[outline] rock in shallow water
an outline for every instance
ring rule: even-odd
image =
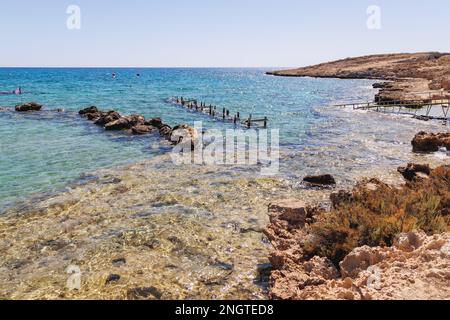
[[[132,127],[132,133],[135,135],[142,135],[147,134],[152,132],[157,129],[156,128],[152,126],[146,125],[139,125]]]
[[[426,179],[431,173],[431,169],[429,165],[427,164],[421,165],[423,164],[416,164],[410,163],[405,167],[400,167],[397,169],[400,174],[408,181],[412,181],[420,179]]]
[[[42,109],[42,105],[38,104],[34,102],[31,102],[16,106],[15,109],[18,112],[38,111],[39,111]]]
[[[109,112],[99,114],[99,118],[95,121],[95,124],[100,126],[104,126],[109,123],[117,120],[121,118],[120,114],[117,112],[113,111],[109,111]]]
[[[309,175],[311,176],[306,176],[303,180],[303,182],[305,182],[315,186],[327,186],[336,185],[336,182],[333,176],[329,174],[325,174],[323,175],[319,175],[315,176]]]
[[[157,299],[161,299],[163,294],[160,290],[155,287],[136,287],[138,288],[129,289],[127,292],[127,298],[130,300],[138,300],[155,298]]]
[[[125,116],[120,118],[105,125],[105,129],[109,131],[116,131],[130,129],[133,127],[140,125],[143,125],[145,121],[144,117],[140,115],[132,115],[128,116]]]
[[[95,113],[99,113],[99,111],[97,107],[93,106],[92,106],[90,107],[89,107],[79,111],[80,116],[81,115],[85,115]]]
[[[112,274],[108,275],[108,276],[105,282],[107,284],[108,284],[119,281],[121,278],[121,276],[117,274]]]
[[[435,152],[439,151],[440,147],[446,147],[450,151],[450,133],[428,133],[422,131],[417,134],[412,141],[413,152],[422,152],[426,153]]]

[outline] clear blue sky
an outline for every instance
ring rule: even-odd
[[[265,66],[298,66],[351,56],[385,52],[450,51],[450,0],[413,1],[409,0],[231,0],[107,0],[0,0],[0,66],[181,66],[185,67],[196,66],[250,67]],[[66,28],[66,9],[71,3],[81,7],[81,30],[71,31]],[[381,30],[369,30],[366,26],[367,16],[366,11],[369,5],[379,5],[382,11]]]

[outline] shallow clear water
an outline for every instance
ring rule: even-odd
[[[144,70],[70,69],[0,69],[0,91],[12,90],[20,85],[27,93],[21,96],[0,95],[0,106],[13,106],[21,102],[35,101],[45,104],[46,111],[22,114],[11,111],[0,111],[0,212],[7,208],[6,214],[0,214],[0,250],[2,254],[0,265],[0,298],[51,299],[69,298],[84,299],[127,299],[133,287],[156,287],[163,299],[265,299],[267,283],[257,272],[258,265],[267,265],[269,245],[262,232],[268,222],[267,205],[277,199],[296,198],[311,202],[326,202],[331,191],[306,189],[299,183],[305,174],[330,173],[336,177],[339,188],[351,187],[361,176],[377,177],[392,184],[402,180],[395,168],[407,162],[425,162],[435,165],[448,162],[448,156],[443,152],[428,155],[412,154],[410,141],[417,131],[447,131],[448,127],[434,121],[424,122],[406,116],[357,111],[326,106],[333,102],[372,99],[374,92],[369,81],[271,77],[256,69],[148,69]],[[228,128],[232,126],[165,102],[175,95],[200,99],[245,115],[268,116],[270,128],[280,129],[280,173],[273,177],[261,177],[258,166],[175,166],[167,153],[172,147],[157,135],[134,137],[121,133],[110,133],[79,117],[76,111],[88,105],[96,105],[103,109],[115,109],[124,114],[139,113],[149,117],[160,117],[171,125],[202,120],[205,128]],[[83,274],[81,291],[72,292],[66,286],[68,265],[78,265]],[[113,273],[121,275],[121,280],[113,285],[105,283],[106,276]],[[125,265],[115,266],[111,261],[118,258],[126,260]],[[61,113],[50,111],[62,107],[68,111]],[[113,70],[119,76],[111,78]]]
[[[62,113],[47,112],[36,114],[20,114],[0,111],[0,208],[24,198],[31,194],[59,190],[69,181],[79,178],[82,174],[101,168],[119,165],[143,159],[169,149],[157,136],[145,137],[127,137],[120,134],[108,134],[77,117],[76,111],[91,104],[103,109],[115,109],[124,114],[139,113],[149,117],[162,117],[165,122],[173,125],[203,120],[205,127],[230,127],[221,123],[166,103],[167,99],[175,95],[195,98],[230,109],[232,113],[240,111],[242,115],[268,116],[270,128],[281,128],[281,145],[301,148],[309,144],[308,129],[327,120],[327,115],[312,112],[313,107],[342,99],[366,99],[372,96],[371,81],[353,81],[267,77],[262,69],[61,69],[0,69],[0,91],[11,91],[20,86],[25,93],[21,95],[0,95],[0,106],[13,106],[25,102],[34,101],[44,104],[46,110],[62,108],[70,112]],[[115,79],[110,75],[114,72],[118,75]]]

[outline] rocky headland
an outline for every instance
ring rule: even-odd
[[[383,80],[387,82],[378,83],[373,87],[381,89],[374,99],[379,102],[414,100],[424,100],[432,98],[450,98],[450,53],[428,52],[430,53],[417,53],[387,54],[373,55],[354,58],[350,58],[296,69],[268,72],[269,75],[279,76],[302,77],[337,78],[346,79],[366,79]]]

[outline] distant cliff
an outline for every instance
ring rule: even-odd
[[[354,58],[350,58],[296,69],[269,72],[266,74],[277,76],[333,78],[350,79],[371,79],[393,81],[388,83],[378,84],[380,92],[375,99],[382,101],[399,100],[424,99],[431,97],[429,96],[439,97],[443,95],[450,96],[449,92],[450,88],[450,53],[428,52],[430,53],[415,53],[389,54],[373,55]]]

